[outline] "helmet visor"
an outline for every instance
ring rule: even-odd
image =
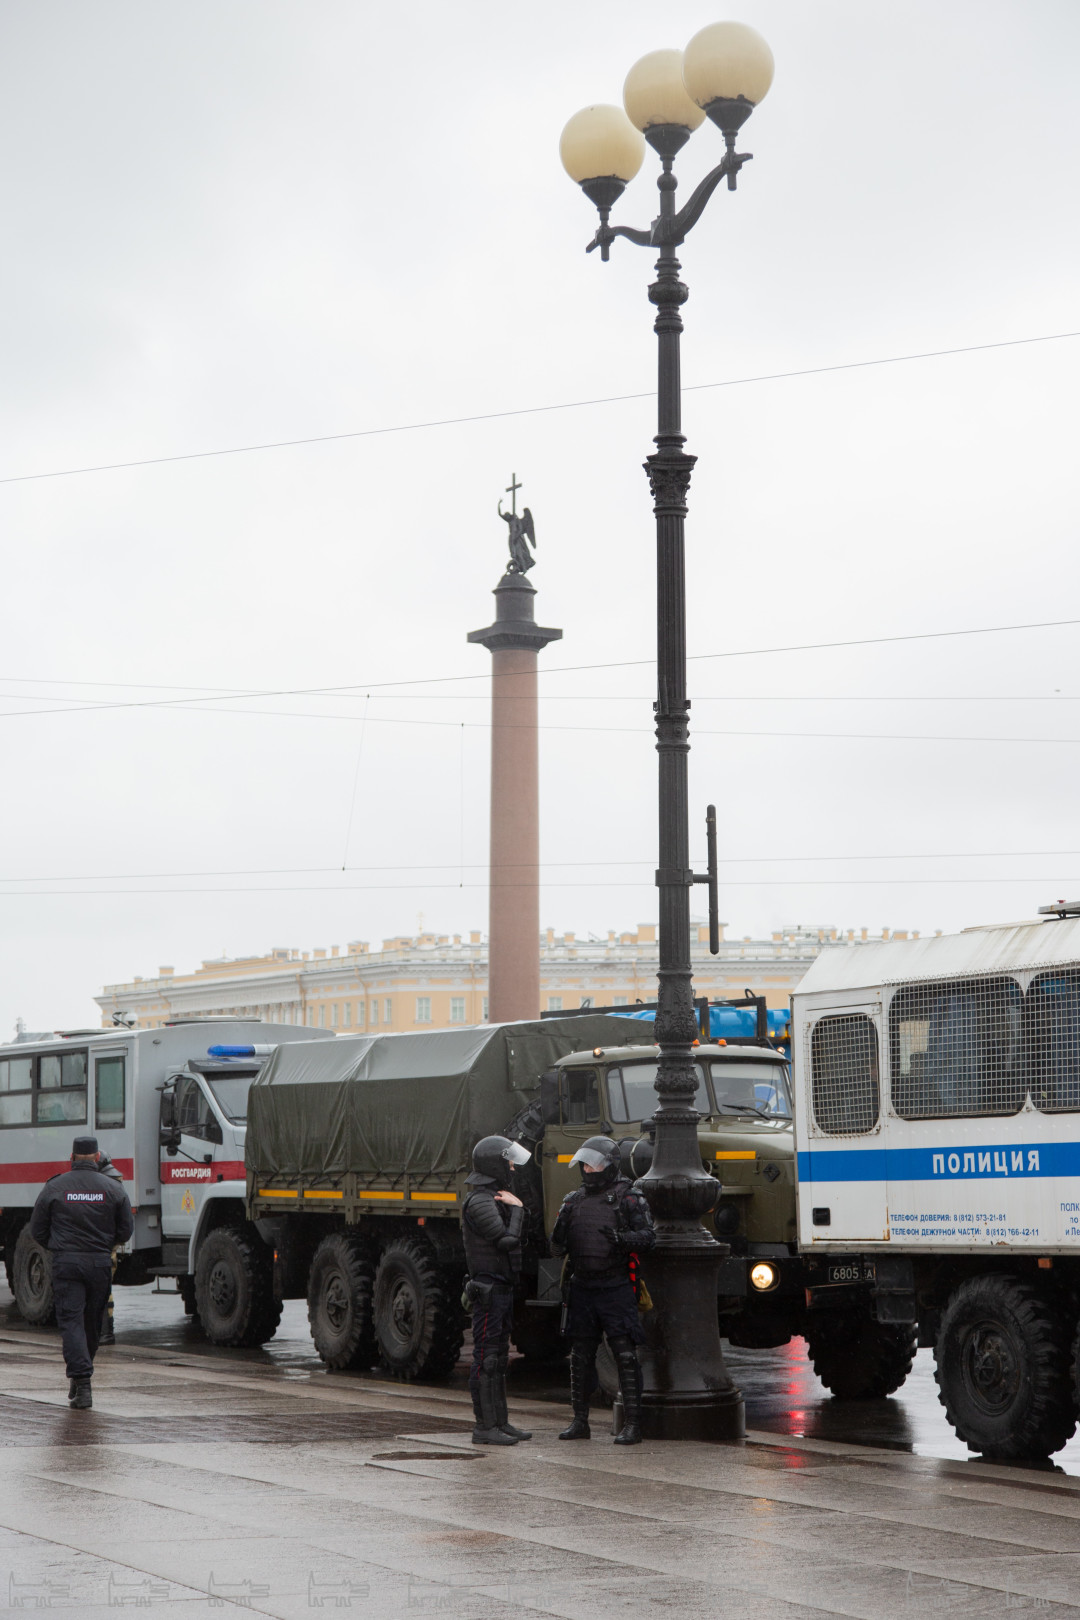
[[[598,1171],[607,1167],[611,1161],[608,1156],[601,1152],[586,1146],[578,1149],[569,1162],[571,1166],[579,1164],[592,1171]]]
[[[533,1155],[519,1144],[511,1142],[504,1151],[503,1156],[512,1166],[521,1166],[529,1162]]]

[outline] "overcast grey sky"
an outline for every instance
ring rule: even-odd
[[[654,377],[649,254],[619,241],[607,266],[583,252],[596,216],[557,162],[561,124],[583,103],[617,99],[631,62],[727,14],[759,27],[777,56],[776,81],[740,143],[755,154],[734,195],[719,192],[685,249],[684,381],[701,384],[1077,330],[1080,9],[1073,0],[744,0],[731,14],[702,3],[549,0],[543,7],[220,0],[7,0],[0,10],[1,477],[646,392]],[[539,616],[566,635],[542,656],[544,923],[584,933],[654,916],[653,521],[643,472],[654,411],[647,399],[175,464],[0,484],[5,579],[0,705],[7,763],[0,879],[0,1030],[88,1021],[101,984],[218,955],[371,940],[400,932],[486,927],[488,654],[463,638],[489,618],[506,542],[494,505],[515,470],[537,521]],[[1080,617],[1075,399],[1080,337],[937,359],[688,393],[690,650],[697,655]],[[694,660],[693,815],[719,803],[724,913],[735,935],[795,922],[933,929],[1031,914],[1039,902],[1080,892],[1080,631],[1075,627],[824,651]],[[679,161],[687,190],[719,157],[720,137],[706,125]],[[616,219],[645,225],[656,209],[650,163],[617,206]],[[213,701],[221,692],[349,691]]]

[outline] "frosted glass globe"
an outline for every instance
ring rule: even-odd
[[[568,120],[560,139],[560,156],[566,172],[579,183],[603,177],[614,176],[625,182],[633,179],[640,169],[644,158],[645,144],[642,134],[631,123],[623,109],[612,105],[594,105],[581,110]]]
[[[704,108],[717,99],[742,99],[754,105],[758,104],[768,92],[774,76],[774,59],[768,44],[756,30],[743,23],[729,21],[712,24],[699,31],[690,41],[684,53],[683,76],[687,92],[698,106]]]
[[[699,127],[706,115],[688,95],[683,78],[683,52],[671,48],[651,52],[636,62],[627,75],[623,90],[624,107],[632,124],[641,131],[657,125],[671,125],[693,130]]]

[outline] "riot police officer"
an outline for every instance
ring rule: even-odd
[[[625,1445],[641,1443],[641,1375],[635,1346],[644,1341],[631,1269],[632,1257],[649,1252],[656,1240],[649,1207],[630,1181],[621,1177],[621,1149],[608,1137],[592,1137],[569,1161],[581,1167],[582,1185],[564,1199],[551,1236],[552,1252],[568,1255],[571,1274],[566,1331],[572,1342],[570,1363],[573,1421],[558,1437],[565,1440],[588,1439],[591,1433],[588,1418],[589,1396],[595,1385],[595,1358],[602,1336],[606,1336],[617,1364],[625,1421],[614,1443]]]
[[[111,1286],[113,1248],[126,1242],[134,1232],[131,1205],[121,1183],[101,1173],[97,1140],[89,1135],[74,1139],[71,1169],[48,1180],[39,1195],[30,1219],[30,1233],[37,1242],[51,1251],[54,1305],[69,1379],[69,1403],[75,1410],[92,1407],[91,1382],[104,1311]]]
[[[477,1143],[472,1153],[473,1171],[465,1180],[472,1189],[462,1208],[462,1228],[469,1278],[465,1293],[472,1307],[473,1353],[470,1382],[475,1418],[473,1444],[513,1445],[532,1436],[509,1423],[505,1389],[515,1281],[520,1273],[524,1216],[522,1201],[508,1189],[515,1167],[526,1164],[531,1156],[527,1150],[503,1136],[488,1136]]]

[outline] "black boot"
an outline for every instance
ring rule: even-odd
[[[509,1357],[508,1352],[500,1356],[495,1384],[495,1394],[496,1410],[499,1421],[498,1425],[502,1433],[517,1441],[532,1439],[532,1431],[525,1431],[509,1423],[505,1380]]]
[[[103,1317],[101,1331],[99,1339],[99,1346],[115,1345],[114,1318],[112,1306],[112,1299],[111,1294]]]
[[[620,1445],[634,1445],[642,1443],[641,1426],[642,1375],[635,1348],[631,1347],[619,1352],[616,1359],[623,1404],[624,1419],[622,1428],[613,1443]]]
[[[499,1406],[496,1388],[498,1381],[498,1364],[496,1360],[482,1364],[474,1395],[474,1411],[478,1419],[472,1437],[473,1444],[512,1446],[517,1443],[516,1438],[504,1432],[501,1426],[501,1414],[504,1409]]]
[[[70,1403],[72,1409],[83,1410],[92,1408],[91,1380],[88,1378],[75,1380],[75,1394]]]
[[[77,1381],[74,1377],[69,1379],[68,1397],[69,1403],[73,1400],[77,1391]]]
[[[561,1440],[586,1440],[592,1437],[588,1418],[589,1408],[588,1398],[596,1348],[574,1343],[570,1358],[572,1421],[557,1437]]]

